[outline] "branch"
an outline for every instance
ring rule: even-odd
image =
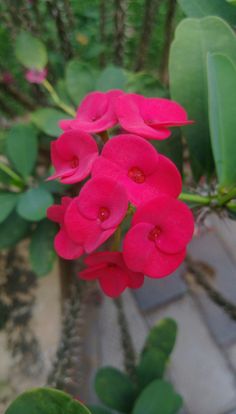
[[[166,16],[164,34],[164,42],[161,61],[160,68],[160,78],[162,82],[166,85],[168,85],[168,65],[170,48],[173,37],[174,30],[175,16],[177,4],[176,0],[169,0],[168,2]]]

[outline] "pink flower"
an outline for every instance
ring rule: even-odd
[[[47,68],[45,68],[41,70],[34,69],[30,69],[26,71],[25,76],[26,80],[30,83],[41,84],[46,79],[48,71],[47,72]]]
[[[103,252],[99,252],[89,255],[85,260],[85,264],[89,267],[83,271],[79,275],[81,279],[87,280],[91,280],[98,279],[100,285],[105,294],[111,297],[116,297],[120,295],[126,288],[131,288],[135,289],[141,287],[144,281],[144,274],[137,272],[132,272],[126,265],[123,258],[122,253],[118,252],[112,252],[107,251]]]
[[[56,141],[51,142],[51,155],[52,163],[55,169],[55,173],[47,180],[51,180],[56,178],[60,178],[61,182],[67,184],[75,183],[81,181],[90,174],[93,163],[98,155],[98,150],[96,142],[91,135],[81,131],[71,131],[64,132]]]
[[[101,92],[93,92],[88,94],[82,101],[77,111],[76,119],[72,120],[64,120],[60,121],[59,125],[63,130],[74,129],[79,129],[91,133],[96,133],[104,131],[114,126],[117,122],[117,118],[114,107],[117,97],[124,93],[120,90],[111,90],[105,93]]]
[[[135,94],[123,94],[116,101],[116,112],[119,122],[124,129],[125,130],[139,135],[148,139],[156,139],[160,140],[168,138],[171,134],[169,128],[188,124],[193,122],[188,120],[186,111],[177,103],[168,99],[158,98],[147,98],[141,95]]]
[[[190,241],[193,235],[194,227],[194,222],[192,214],[188,207],[180,201],[166,195],[162,195],[139,207],[133,217],[131,228],[125,236],[123,248],[124,259],[127,265],[131,270],[141,272],[153,278],[158,278],[166,276],[174,271],[184,260],[186,253],[186,246]]]
[[[77,244],[72,241],[68,235],[67,231],[64,224],[64,219],[66,211],[73,199],[69,197],[62,197],[62,205],[54,205],[50,206],[47,210],[47,216],[50,220],[60,224],[60,229],[54,240],[54,246],[56,251],[59,256],[65,259],[71,260],[80,257],[84,252],[82,246]]]
[[[135,135],[124,134],[116,136],[106,143],[99,158],[94,163],[92,171],[92,176],[108,176],[118,181],[126,188],[130,202],[136,206],[151,199],[162,193],[177,197],[181,191],[182,184],[180,174],[174,164],[167,158],[157,153],[154,147],[144,139]]]
[[[125,217],[128,205],[128,200],[126,192],[120,184],[112,179],[110,178],[102,177],[88,180],[81,190],[79,196],[74,199],[67,210],[65,218],[65,224],[69,235],[74,242],[83,245],[86,253],[90,253],[108,239],[115,231],[117,227]]]

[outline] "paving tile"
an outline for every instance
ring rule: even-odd
[[[181,299],[149,314],[146,317],[150,325],[154,325],[159,320],[164,317],[172,317],[178,322],[179,328],[179,332],[176,346],[171,359],[169,369],[169,376],[176,389],[183,395],[187,411],[192,414],[222,414],[235,408],[236,402],[236,389],[235,378],[228,365],[228,362],[219,348],[215,343],[195,303],[190,296],[186,296]]]
[[[220,218],[216,215],[211,214],[209,221],[211,226],[215,229],[218,235],[223,241],[228,250],[233,258],[236,260],[236,247],[235,249],[236,243],[236,222],[235,220],[231,220],[227,218]]]
[[[236,264],[226,250],[225,246],[215,232],[209,232],[199,238],[195,238],[190,245],[189,250],[190,253],[194,259],[204,262],[211,266],[215,272],[214,278],[212,282],[214,287],[232,302],[236,302]],[[224,311],[210,300],[203,289],[197,289],[195,295],[199,302],[209,327],[218,344],[226,346],[236,341],[236,325]]]
[[[146,278],[143,287],[134,292],[134,295],[137,301],[139,308],[143,311],[148,311],[157,307],[165,305],[165,304],[177,299],[182,296],[188,291],[186,285],[182,279],[181,276],[184,270],[184,266],[181,266],[177,271],[167,278],[161,279],[156,279]]]
[[[236,343],[228,347],[227,352],[228,357],[229,357],[230,362],[232,366],[236,373]]]

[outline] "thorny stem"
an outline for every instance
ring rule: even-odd
[[[206,205],[210,205],[212,198],[208,196],[202,196],[197,194],[181,193],[179,197],[180,200],[187,202],[192,202],[197,204]]]
[[[71,107],[63,103],[57,94],[55,90],[51,84],[47,79],[45,79],[42,84],[49,93],[56,105],[62,109],[64,111],[70,115],[74,117],[76,114],[75,110]]]
[[[232,319],[236,322],[236,305],[228,300],[219,292],[208,282],[201,265],[202,264],[198,262],[193,260],[189,255],[186,260],[187,267],[189,271],[193,276],[195,280],[199,285],[203,287],[206,293],[209,297],[214,303],[222,308],[230,317]]]
[[[121,343],[123,351],[124,362],[124,366],[126,371],[129,376],[135,380],[136,376],[135,373],[136,357],[134,348],[132,338],[130,334],[127,319],[124,310],[123,303],[121,297],[114,299],[114,303],[117,309],[117,313],[118,323],[120,328],[121,338]]]

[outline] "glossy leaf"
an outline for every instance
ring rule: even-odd
[[[195,174],[195,178],[199,179],[201,175],[205,174],[209,176],[213,172],[214,166],[210,138],[208,111],[207,69],[207,54],[216,52],[225,54],[236,62],[236,39],[235,35],[229,26],[220,18],[211,16],[201,19],[184,19],[177,28],[174,41],[171,48],[169,70],[170,68],[170,81],[171,97],[184,106],[188,113],[190,119],[194,120],[195,124],[184,127],[183,132],[187,139],[192,161],[192,167]]]
[[[38,39],[33,36],[29,33],[24,31],[21,31],[16,40],[15,49],[15,53],[17,58],[21,64],[30,69],[34,68],[39,70],[44,68],[47,63],[47,52],[45,47],[43,43]]]
[[[124,89],[127,81],[127,77],[123,69],[121,68],[110,65],[103,70],[97,80],[96,85],[96,89],[100,91],[107,91],[111,89]]]
[[[49,192],[42,188],[38,187],[39,188],[33,188],[28,190],[20,196],[19,201],[17,207],[17,211],[20,216],[27,220],[32,221],[37,221],[41,220],[46,217],[46,211],[49,206],[53,203],[53,197]]]
[[[236,154],[234,150],[235,146],[235,130],[236,124],[235,119],[236,97],[235,93],[232,92],[236,90],[236,69],[230,60],[223,55],[215,54],[208,54],[208,74],[209,96],[209,106],[210,126],[213,152],[220,186],[229,188],[236,185]]]
[[[67,119],[72,118],[66,114],[62,111],[51,108],[44,108],[36,111],[31,114],[31,120],[36,126],[38,128],[45,133],[50,136],[54,137],[58,137],[62,132],[58,125],[59,121],[63,119]]]
[[[186,15],[190,17],[197,17],[199,18],[207,16],[217,16],[221,17],[229,22],[230,24],[235,25],[236,21],[236,12],[234,8],[229,4],[225,1],[219,0],[178,0],[179,4]]]
[[[115,368],[111,367],[107,367],[99,370],[97,373],[95,380],[95,389],[98,396],[103,403],[107,406],[111,408],[125,413],[129,413],[133,405],[136,396],[134,386],[128,376],[123,373]]]
[[[54,389],[46,388],[39,388],[25,392],[16,398],[6,411],[5,414],[91,414],[87,408],[79,402],[75,400],[69,395],[63,392]]]
[[[68,63],[66,70],[66,86],[70,97],[75,104],[78,105],[85,95],[93,90],[95,85],[94,82],[94,74],[91,68],[77,60],[73,60]]]
[[[28,222],[22,218],[14,211],[0,224],[0,249],[7,248],[14,246],[22,239],[25,237],[28,232],[29,228],[29,222]]]
[[[150,348],[145,352],[141,355],[139,363],[137,367],[137,373],[139,380],[139,384],[142,388],[147,385],[154,380],[158,379],[163,377],[167,360],[167,356],[158,348]]]
[[[144,350],[144,354],[148,350],[152,348],[158,349],[162,351],[166,356],[168,358],[172,351],[174,347],[176,341],[177,333],[177,324],[172,318],[166,318],[161,320],[158,324],[151,329],[146,340]]]
[[[9,215],[11,213],[15,206],[17,201],[17,197],[18,197],[16,193],[12,193],[8,192],[9,193],[0,193],[0,223],[4,221]]]
[[[182,400],[181,396],[176,393],[173,388],[171,384],[161,380],[155,380],[145,388],[139,396],[135,403],[132,413],[133,414],[177,414],[182,406]]]
[[[37,138],[37,132],[35,128],[31,125],[27,125],[19,124],[11,128],[7,136],[6,148],[6,152],[10,160],[18,172],[25,178],[26,178],[31,174],[36,162],[38,145]]]
[[[90,409],[91,414],[112,414],[111,411],[110,411],[103,407],[95,405],[88,405],[89,411]]]
[[[39,223],[32,236],[30,246],[30,260],[32,268],[38,276],[43,276],[49,273],[52,269],[53,265],[56,255],[54,249],[54,238],[59,227],[55,225],[55,223],[49,221],[46,219]]]

